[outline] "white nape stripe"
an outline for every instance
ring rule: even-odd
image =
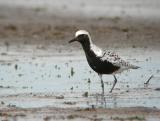
[[[80,30],[75,33],[75,37],[79,36],[80,35],[85,34],[89,36],[91,35],[86,31],[84,30]]]
[[[93,44],[91,44],[91,51],[93,51],[97,57],[102,57],[103,53],[103,51],[99,48]]]

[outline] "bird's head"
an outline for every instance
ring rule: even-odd
[[[81,43],[82,44],[90,44],[91,42],[91,38],[89,32],[88,32],[85,30],[79,30],[75,33],[75,37],[71,40],[68,42],[71,43],[77,41]]]

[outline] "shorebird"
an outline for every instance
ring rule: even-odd
[[[102,77],[103,74],[112,74],[114,78],[114,82],[112,87],[110,91],[111,93],[114,88],[117,82],[116,74],[120,73],[125,70],[132,69],[137,69],[140,67],[131,64],[128,62],[127,62],[121,58],[116,54],[113,52],[108,51],[104,51],[100,48],[98,47],[92,42],[90,34],[85,30],[79,30],[75,33],[75,37],[71,40],[68,42],[71,43],[77,41],[81,43],[82,46],[84,51],[89,65],[94,71],[98,73],[99,77],[100,77],[102,90],[102,94],[104,94],[104,83]]]

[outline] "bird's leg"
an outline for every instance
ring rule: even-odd
[[[117,79],[115,75],[114,76],[114,83],[110,91],[110,93],[111,93],[115,86],[117,82]]]
[[[103,97],[104,95],[104,83],[102,78],[102,74],[98,74],[100,78],[101,82],[102,92]]]
[[[102,98],[102,102],[101,103],[103,107],[105,103],[105,108],[106,106],[106,101],[104,95],[104,83],[102,78],[102,74],[98,74],[100,78],[101,82],[102,91],[102,95],[101,100]]]

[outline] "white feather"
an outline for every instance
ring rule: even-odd
[[[86,30],[80,30],[75,33],[75,37],[76,37],[80,35],[85,34],[89,36],[90,37],[89,31],[88,33]]]
[[[103,53],[103,51],[95,45],[93,44],[91,44],[91,51],[94,52],[97,57],[102,57]]]

